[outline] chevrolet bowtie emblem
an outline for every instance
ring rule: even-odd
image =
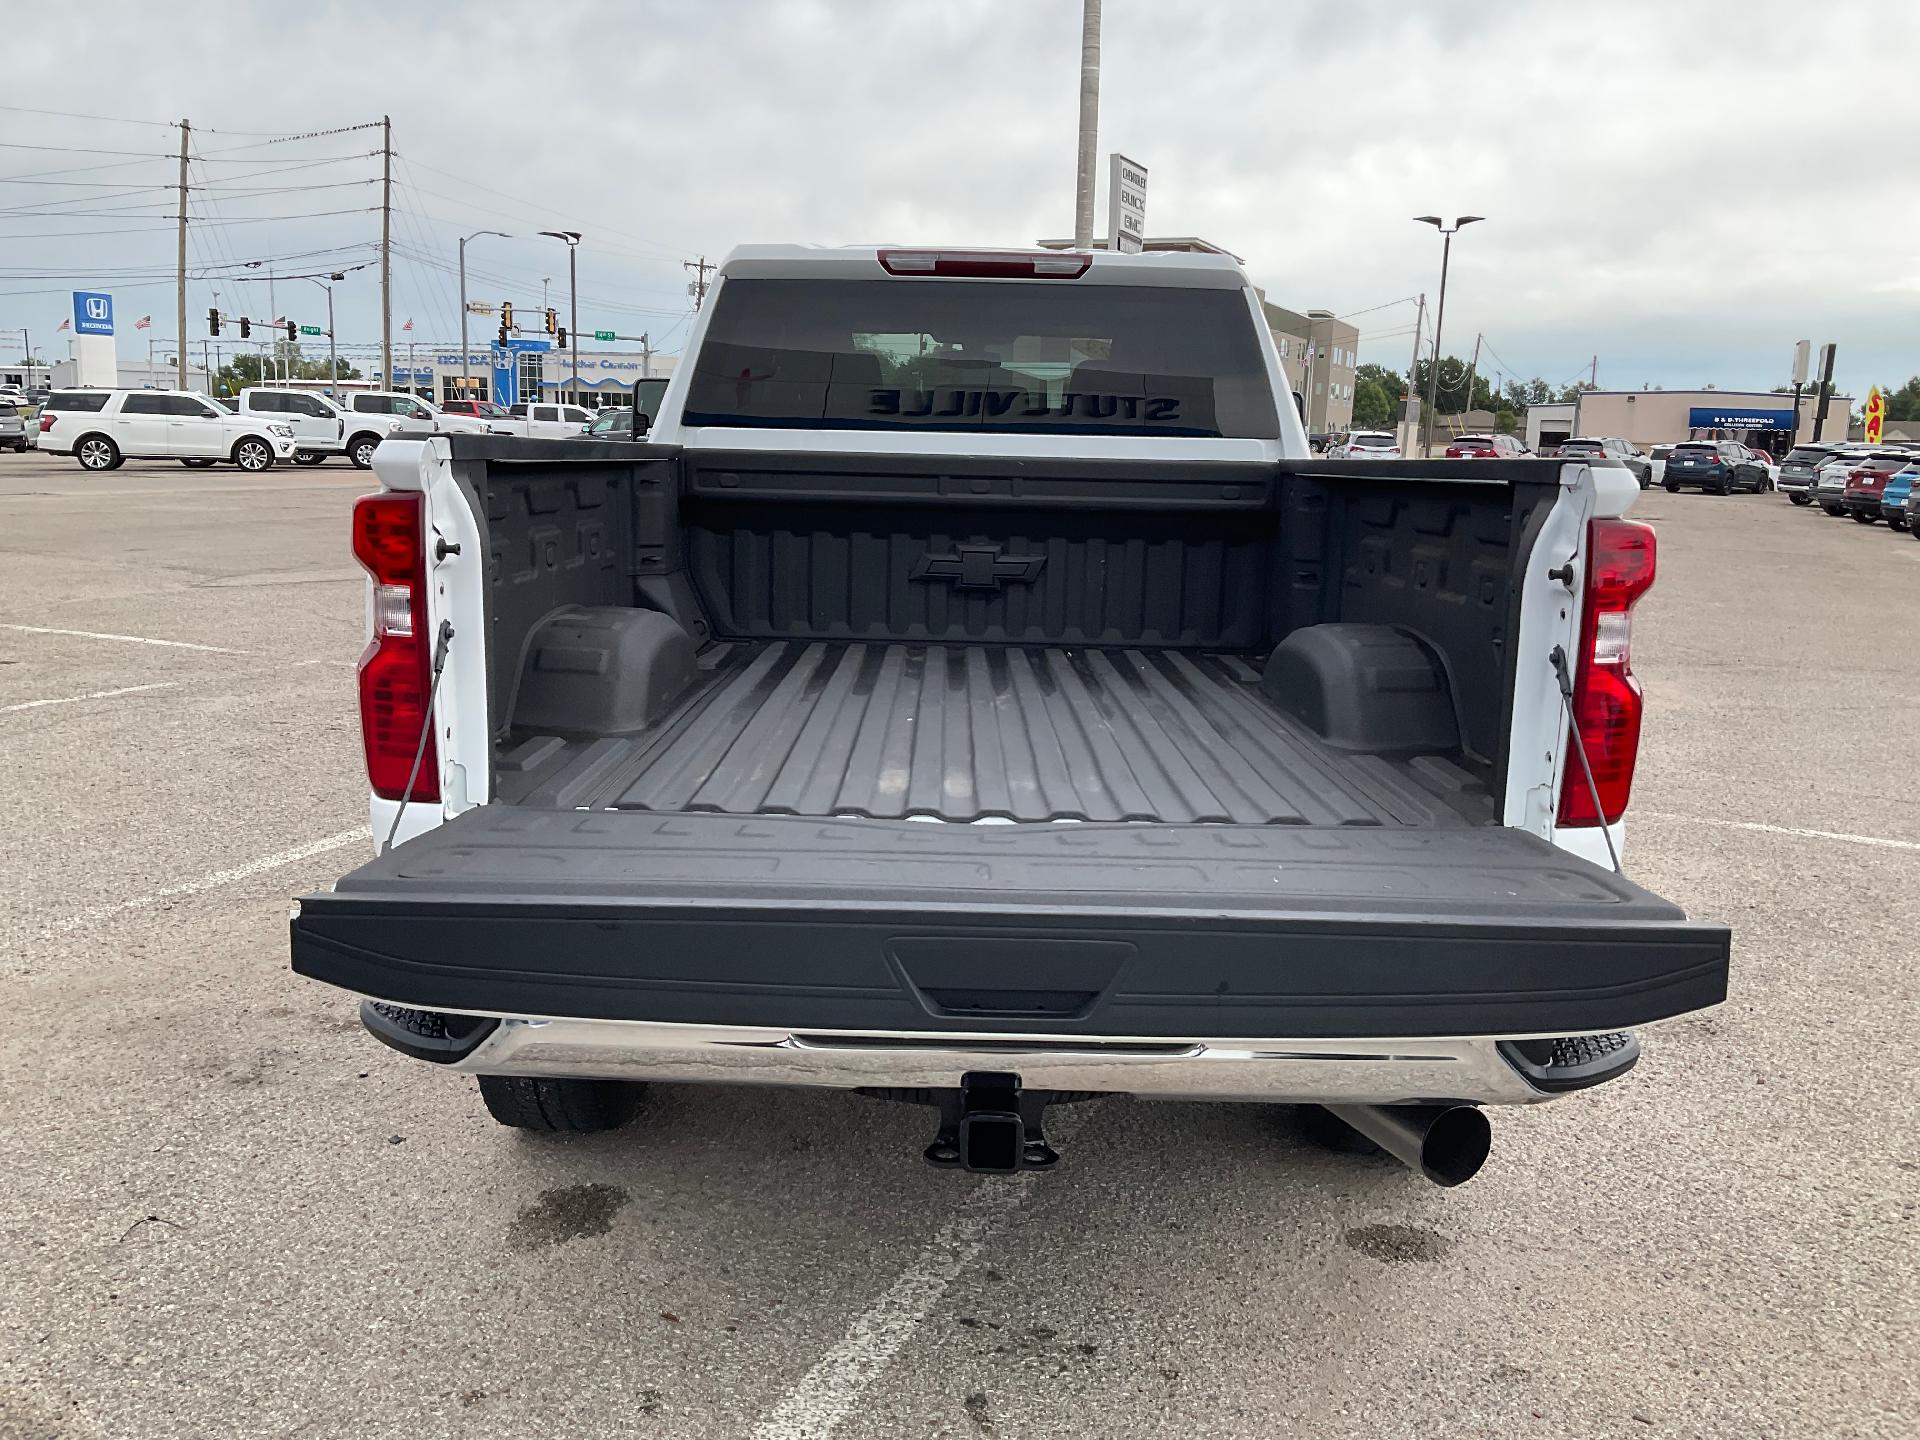
[[[919,558],[910,576],[913,580],[949,580],[961,589],[994,590],[1007,583],[1036,581],[1045,561],[1045,555],[1006,555],[998,545],[963,545],[955,545],[952,552],[944,555],[930,553]]]

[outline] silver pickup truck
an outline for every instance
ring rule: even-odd
[[[993,1173],[1052,1166],[1046,1107],[1108,1094],[1316,1105],[1332,1135],[1379,1144],[1444,1185],[1471,1177],[1489,1150],[1485,1107],[1540,1103],[1622,1076],[1639,1056],[1638,1028],[1724,999],[1730,939],[1619,872],[1643,704],[1628,653],[1632,608],[1655,579],[1653,531],[1624,517],[1639,489],[1625,468],[1553,461],[1314,459],[1247,275],[1220,255],[746,247],[728,257],[644,444],[452,436],[382,444],[351,537],[371,590],[359,692],[376,858],[299,903],[290,932],[295,970],[361,997],[365,1027],[394,1049],[477,1082],[495,1119],[532,1130],[604,1129],[630,1118],[638,1081],[824,1086],[936,1109],[929,1162]]]

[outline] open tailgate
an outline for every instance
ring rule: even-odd
[[[302,975],[409,1007],[500,1015],[626,1019],[819,1030],[1031,1032],[1137,1037],[1366,1037],[1570,1034],[1618,1029],[1707,1007],[1725,999],[1730,939],[1726,926],[1689,921],[1671,902],[1519,830],[1057,824],[982,826],[642,812],[555,812],[486,805],[399,846],[302,902],[292,924],[292,965]]]

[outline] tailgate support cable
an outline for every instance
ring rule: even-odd
[[[411,802],[412,793],[423,761],[425,746],[435,723],[434,706],[454,628],[449,621],[443,620],[439,628],[431,670],[431,681],[420,738],[405,787],[390,830],[381,848],[381,854],[391,849],[407,804]]]
[[[1578,758],[1600,827],[1613,870],[1624,875],[1601,804],[1597,786],[1573,710],[1573,685],[1564,649],[1556,644],[1551,653],[1550,660],[1556,674],[1563,705],[1568,721],[1568,732],[1574,750]]]

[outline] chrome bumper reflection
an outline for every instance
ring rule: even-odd
[[[1225,1039],[1178,1040],[910,1033],[791,1032],[784,1030],[627,1021],[507,1018],[482,1045],[449,1069],[488,1074],[827,1087],[946,1088],[971,1071],[1015,1071],[1027,1089],[1124,1093],[1137,1096],[1250,1102],[1390,1104],[1443,1100],[1515,1105],[1555,1098],[1532,1087],[1501,1055],[1493,1038],[1325,1040]]]

